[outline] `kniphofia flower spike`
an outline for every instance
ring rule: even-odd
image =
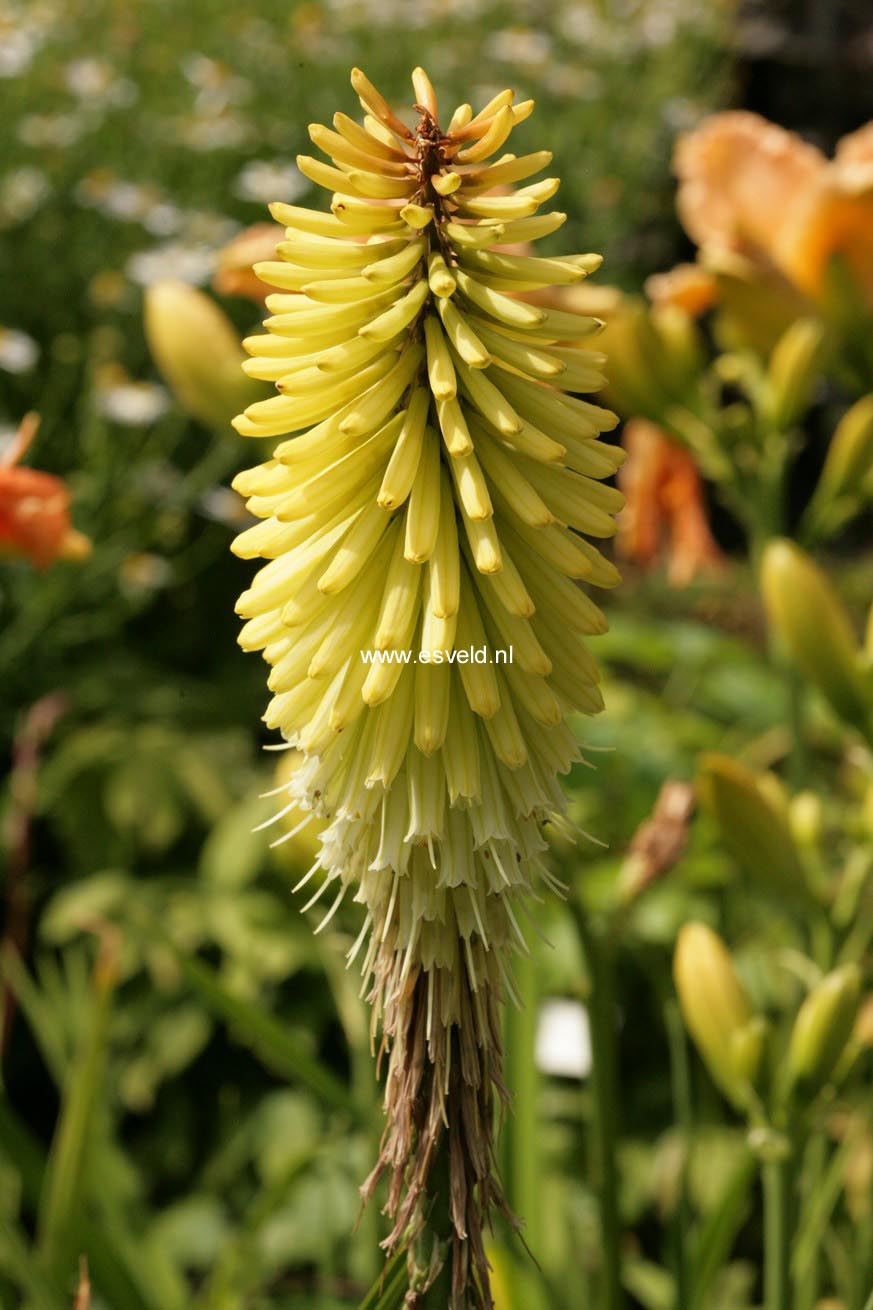
[[[276,291],[267,298],[266,332],[247,340],[249,375],[276,382],[277,396],[249,407],[235,422],[244,436],[282,438],[269,460],[239,475],[234,485],[260,520],[234,542],[237,555],[267,560],[239,602],[243,648],[264,652],[273,696],[264,719],[302,754],[287,799],[324,823],[318,859],[297,885],[314,887],[308,906],[327,895],[324,927],[349,893],[364,911],[355,948],[388,1065],[385,1136],[366,1195],[388,1174],[389,1250],[408,1243],[420,1289],[435,1278],[451,1245],[450,1297],[453,1310],[492,1305],[481,1229],[485,1215],[504,1201],[493,1168],[494,1101],[503,1095],[499,1005],[513,994],[511,956],[527,949],[521,922],[539,888],[561,889],[545,864],[544,824],[566,822],[558,778],[580,755],[566,716],[602,709],[597,670],[584,639],[605,629],[604,614],[576,581],[610,588],[618,573],[590,540],[612,537],[621,496],[604,482],[621,463],[621,451],[600,439],[618,422],[613,414],[573,394],[598,388],[604,358],[591,348],[598,320],[525,302],[524,292],[579,283],[601,263],[595,254],[542,258],[502,250],[556,232],[566,215],[542,210],[559,180],[528,181],[550,163],[550,152],[502,153],[512,130],[533,108],[504,91],[477,113],[462,104],[442,129],[432,84],[420,68],[413,73],[416,125],[406,126],[358,69],[351,76],[365,113],[362,123],[338,112],[331,127],[310,126],[312,141],[332,162],[301,156],[300,170],[332,195],[329,214],[277,203],[270,212],[287,230],[275,258],[255,270]],[[429,1225],[437,1244],[421,1253]]]

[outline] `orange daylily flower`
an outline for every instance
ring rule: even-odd
[[[670,304],[682,309],[694,318],[699,317],[717,302],[719,289],[717,280],[712,273],[697,264],[682,263],[665,273],[652,275],[645,282],[646,295],[656,304]]]
[[[284,229],[277,224],[265,222],[254,224],[236,236],[220,251],[218,268],[213,278],[212,286],[218,294],[242,296],[262,306],[272,289],[259,279],[253,271],[253,264],[276,259],[276,245],[284,239]]]
[[[80,559],[90,553],[91,541],[72,527],[69,510],[70,494],[64,482],[56,476],[29,468],[19,467],[18,463],[35,435],[39,422],[37,414],[28,414],[22,422],[12,447],[0,461],[0,553],[27,558],[38,568],[45,568],[59,558]]]
[[[816,300],[825,295],[828,266],[834,256],[842,257],[865,299],[873,304],[873,122],[841,140],[832,161],[798,136],[748,111],[730,111],[709,116],[699,127],[679,139],[673,162],[679,181],[677,208],[683,225],[705,257],[726,252],[742,255],[780,272],[795,288]]]
[[[626,499],[625,508],[619,518],[618,547],[622,554],[646,567],[652,567],[666,547],[669,581],[676,586],[687,586],[700,571],[722,567],[724,558],[710,531],[701,480],[691,455],[683,448],[668,438],[661,428],[645,419],[632,419],[624,427],[624,444],[629,456],[619,473],[619,483]]]

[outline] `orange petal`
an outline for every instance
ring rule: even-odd
[[[276,246],[284,237],[284,229],[275,223],[259,223],[251,226],[236,236],[220,251],[218,267],[213,279],[213,289],[220,294],[242,296],[262,305],[271,289],[253,274],[253,265],[261,261],[268,261],[276,258]]]
[[[47,567],[62,551],[64,541],[72,531],[69,513],[69,492],[63,481],[53,475],[28,468],[0,468],[0,547],[4,552],[28,558],[39,567]]]
[[[795,222],[785,228],[781,242],[780,262],[799,287],[814,297],[823,291],[828,264],[834,256],[842,257],[866,300],[873,301],[873,163],[833,164]]]
[[[697,264],[683,263],[666,272],[649,277],[645,284],[645,292],[655,304],[673,305],[683,309],[693,317],[699,317],[714,305],[718,298],[718,281],[711,273]]]
[[[662,429],[646,420],[634,419],[625,425],[624,443],[629,455],[619,474],[620,485],[626,496],[626,506],[619,518],[618,546],[624,555],[645,566],[653,566],[663,548],[667,550],[669,580],[675,586],[686,586],[701,570],[721,567],[725,560],[710,531],[702,483],[692,456],[667,436]]]
[[[662,499],[669,523],[668,564],[668,578],[674,586],[687,586],[699,572],[721,568],[724,564],[724,557],[710,531],[702,481],[691,456],[687,451],[673,443],[669,443],[668,461],[669,472],[664,484]]]
[[[624,426],[623,443],[628,456],[618,475],[619,485],[625,497],[625,506],[618,518],[617,546],[621,554],[643,565],[651,565],[656,558],[665,524],[661,494],[666,468],[666,453],[667,439],[660,428],[647,420],[636,418],[628,421]]]
[[[679,179],[677,206],[682,225],[697,244],[742,249],[750,245],[772,253],[782,217],[798,207],[827,166],[821,153],[802,139],[755,114],[744,111],[731,111],[710,116],[695,130],[679,139],[674,156],[674,167]]]

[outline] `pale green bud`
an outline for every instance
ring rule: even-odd
[[[784,793],[773,775],[757,774],[728,756],[712,753],[702,756],[699,789],[701,802],[713,815],[718,825],[722,841],[748,873],[756,880],[775,887],[779,893],[806,896],[808,888],[805,870],[790,826]]]
[[[679,935],[674,956],[673,971],[681,1011],[686,1025],[712,1077],[732,1103],[743,1104],[748,1079],[739,1073],[735,1043],[753,1018],[751,1008],[735,971],[731,957],[722,939],[704,923],[693,922],[685,925]]]
[[[857,965],[849,964],[832,971],[810,992],[800,1009],[792,1032],[788,1057],[789,1083],[807,1097],[812,1097],[831,1079],[850,1039],[860,1005],[861,979]]]
[[[845,413],[834,431],[819,481],[816,496],[822,495],[832,500],[846,493],[855,494],[860,484],[873,467],[873,394],[869,394],[858,401]]]
[[[232,417],[264,394],[264,387],[243,374],[240,367],[247,358],[239,343],[237,332],[226,315],[208,295],[184,282],[163,279],[147,288],[144,299],[144,324],[147,341],[154,359],[181,408],[187,413],[208,426],[221,430],[229,429]]]
[[[769,1031],[767,1020],[763,1016],[757,1015],[731,1035],[731,1055],[737,1077],[744,1084],[757,1085],[761,1074]]]
[[[820,797],[812,791],[804,791],[793,797],[789,803],[789,823],[792,834],[798,846],[802,848],[815,848],[821,839],[823,826],[822,803]]]
[[[761,589],[770,625],[780,636],[791,659],[847,722],[865,732],[870,732],[873,700],[865,675],[860,648],[848,616],[827,578],[803,551],[787,539],[776,539],[765,548],[761,568]]]
[[[824,328],[818,320],[803,317],[792,323],[776,343],[770,358],[767,373],[769,395],[768,416],[777,427],[784,429],[792,426],[806,410],[819,377],[824,356],[825,338]]]
[[[650,313],[651,321],[661,345],[666,366],[663,379],[670,388],[681,394],[695,381],[706,365],[707,359],[703,337],[692,316],[678,305],[664,304],[653,307]]]

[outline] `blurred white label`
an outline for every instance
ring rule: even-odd
[[[580,1079],[587,1077],[591,1069],[591,1051],[589,1021],[586,1008],[579,1001],[563,998],[553,998],[545,1001],[540,1008],[535,1045],[535,1062],[541,1071],[551,1075]]]

